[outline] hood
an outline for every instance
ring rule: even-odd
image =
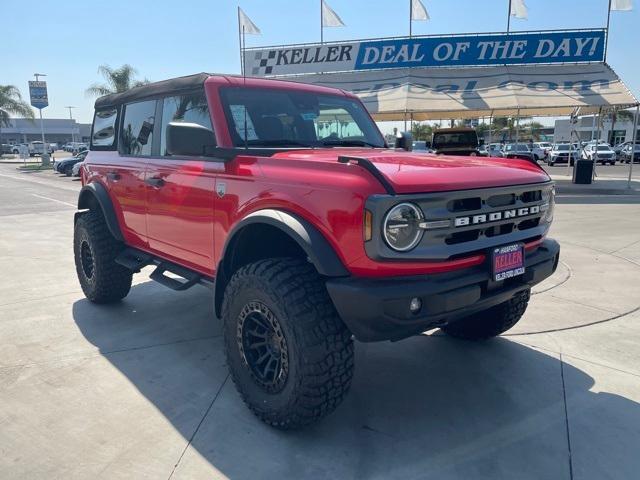
[[[388,181],[397,193],[414,193],[461,190],[528,184],[549,181],[549,177],[541,167],[527,160],[486,157],[472,157],[437,155],[380,149],[335,148],[285,152],[277,153],[273,158],[287,158],[313,161],[336,162],[339,156],[363,157],[371,161]]]

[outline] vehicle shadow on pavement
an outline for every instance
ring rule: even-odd
[[[181,293],[169,292],[151,282],[135,285],[126,300],[115,306],[96,306],[83,299],[73,304],[73,316],[81,332],[166,418],[191,446],[181,457],[167,460],[176,463],[175,478],[205,478],[221,474],[231,478],[510,478],[570,478],[570,442],[573,474],[578,478],[632,478],[640,468],[640,459],[635,450],[640,441],[640,405],[619,395],[593,390],[595,380],[582,370],[561,361],[556,357],[503,338],[481,343],[457,341],[442,335],[417,336],[398,343],[356,344],[356,371],[350,394],[337,411],[318,424],[302,431],[282,432],[263,425],[246,409],[227,375],[218,320],[213,317],[210,291],[200,288]],[[149,444],[150,452],[161,447]]]

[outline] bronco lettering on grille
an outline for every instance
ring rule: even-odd
[[[455,220],[455,227],[459,227],[471,225],[475,225],[489,223],[497,221],[537,214],[541,213],[541,206],[537,205],[535,206],[518,208],[485,214],[479,214],[471,216],[461,217],[457,217]]]

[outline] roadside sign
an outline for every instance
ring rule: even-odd
[[[48,106],[48,98],[46,82],[44,81],[29,81],[30,104],[34,107],[40,109],[44,108]]]

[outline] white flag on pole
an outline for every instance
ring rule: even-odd
[[[419,0],[411,0],[411,20],[416,21],[425,21],[430,20],[428,13],[423,3]]]
[[[512,0],[511,4],[511,8],[510,15],[522,19],[528,19],[528,10],[524,0]]]
[[[239,25],[240,31],[246,34],[261,34],[260,30],[251,20],[244,12],[240,7],[239,10]]]
[[[611,5],[611,10],[614,11],[632,11],[633,9],[633,4],[632,0],[612,0]]]
[[[322,27],[338,27],[345,26],[344,22],[341,19],[332,8],[328,6],[326,2],[322,0]]]

